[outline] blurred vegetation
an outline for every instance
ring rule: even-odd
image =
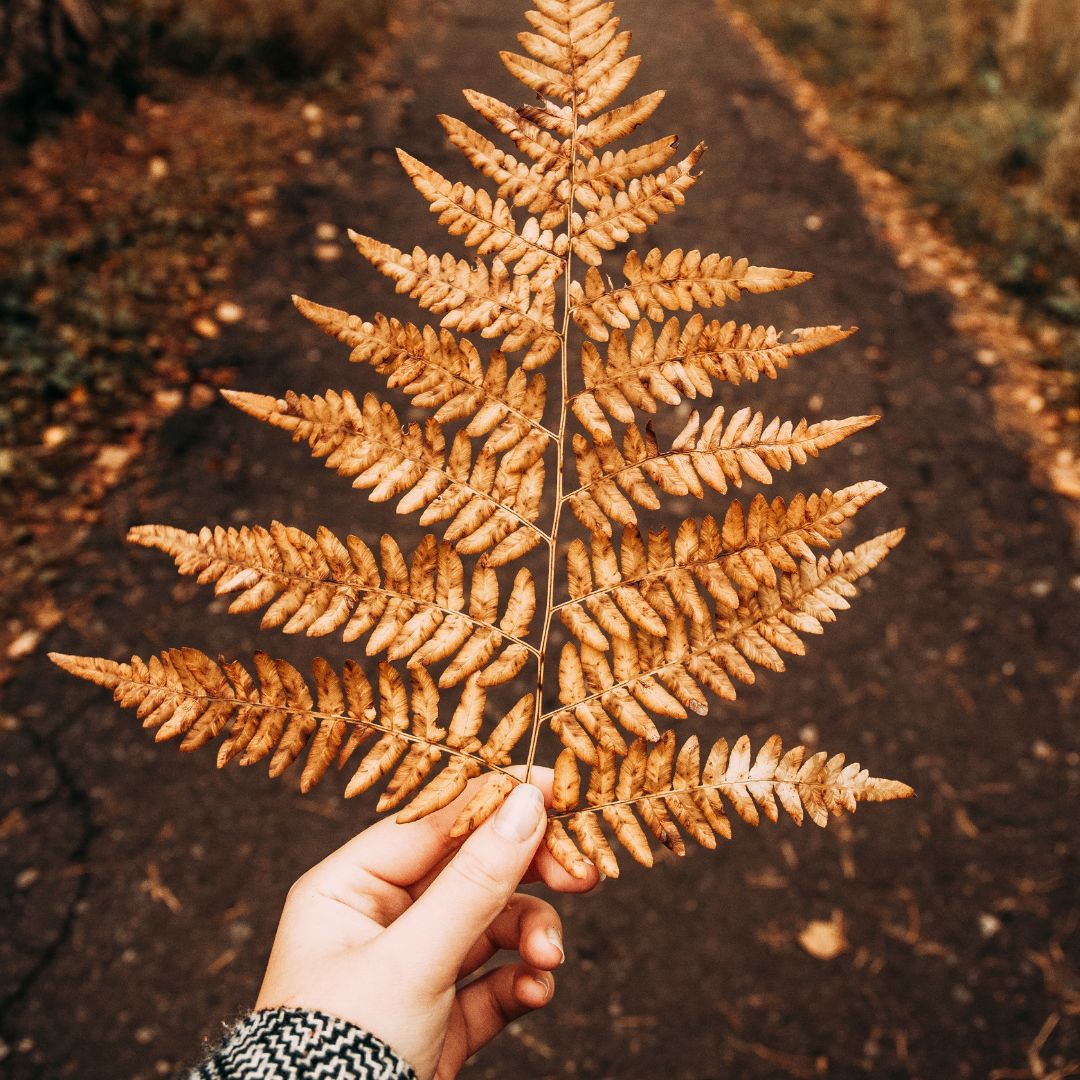
[[[910,186],[916,200],[933,208],[948,222],[957,238],[978,253],[984,274],[1023,301],[1046,366],[1061,370],[1074,389],[1080,371],[1080,5],[1077,0],[818,0],[806,5],[784,0],[738,0],[763,30],[822,89],[840,134]],[[1080,423],[1074,396],[1066,418]]]
[[[17,101],[25,111],[0,139],[0,655],[6,628],[18,628],[13,613],[33,582],[44,582],[80,523],[93,521],[99,496],[141,452],[146,435],[181,404],[206,405],[229,376],[200,345],[242,314],[231,298],[230,271],[257,233],[274,225],[278,190],[312,164],[324,126],[360,125],[362,50],[386,15],[385,0],[1,0],[0,28],[26,30],[20,56],[14,34],[0,37],[0,122]],[[74,24],[68,15],[85,9],[97,17]],[[45,92],[50,77],[64,93]]]
[[[364,45],[373,26],[382,25],[387,15],[389,0],[113,0],[124,16],[131,39],[152,58],[192,72],[226,72],[257,79],[260,90],[273,89],[265,79],[344,79],[355,69],[356,51]]]

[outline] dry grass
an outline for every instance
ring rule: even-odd
[[[1066,422],[1080,424],[1075,392],[1080,366],[1080,177],[1077,146],[1080,141],[1080,26],[1075,17],[1075,0],[820,0],[812,5],[793,5],[784,0],[737,0],[765,32],[823,92],[841,136],[902,179],[920,204],[928,205],[978,257],[983,272],[1004,290],[1021,298],[1042,352],[1039,363],[1065,373],[1068,385],[1059,404]]]

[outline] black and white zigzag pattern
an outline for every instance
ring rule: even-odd
[[[225,1041],[205,1063],[190,1073],[188,1080],[417,1080],[414,1070],[381,1040],[346,1021],[319,1012],[296,1009],[278,1009],[257,1012],[248,1016],[230,1032]]]

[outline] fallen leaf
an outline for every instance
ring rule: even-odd
[[[223,301],[217,305],[215,312],[215,316],[219,322],[228,324],[235,323],[242,319],[244,314],[243,307],[232,301]]]
[[[201,383],[194,383],[190,389],[188,398],[190,406],[195,409],[205,408],[217,400],[217,393],[213,388]]]
[[[152,900],[163,903],[173,914],[178,914],[182,909],[182,903],[173,891],[166,886],[162,880],[159,868],[155,862],[151,861],[147,865],[146,872],[147,876],[143,886],[144,890],[148,892]]]
[[[220,330],[216,322],[212,319],[205,315],[200,316],[193,320],[192,324],[192,328],[196,334],[208,340],[216,339],[220,335]]]
[[[835,909],[830,920],[811,920],[799,934],[797,939],[799,944],[809,955],[822,960],[832,960],[847,950],[848,942],[846,938],[843,913]]]
[[[7,651],[7,658],[11,660],[19,660],[31,654],[37,647],[41,639],[41,633],[35,629],[29,628],[21,632],[9,645]]]
[[[132,458],[134,451],[128,447],[117,445],[108,445],[101,448],[95,458],[94,465],[99,469],[108,473],[116,473],[122,470]]]
[[[167,415],[173,413],[182,406],[184,397],[183,392],[177,389],[158,389],[153,396],[154,407],[158,411]]]
[[[43,445],[51,448],[59,445],[67,440],[69,433],[69,429],[63,425],[50,425],[44,429],[41,440]]]

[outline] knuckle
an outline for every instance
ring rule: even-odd
[[[309,870],[295,881],[289,889],[286,899],[286,903],[292,903],[301,902],[310,897],[314,890],[314,870]]]
[[[483,860],[466,848],[461,851],[448,865],[448,870],[469,887],[501,903],[503,902],[507,891],[504,879],[497,870],[485,864]]]
[[[539,897],[526,894],[519,897],[518,916],[523,923],[547,925],[551,924],[560,925],[560,918],[555,908],[548,902]]]
[[[496,1016],[503,1026],[514,1019],[518,1013],[512,998],[512,981],[511,983],[510,996],[511,1000],[507,1000],[499,991],[497,980],[493,978],[486,985],[486,995],[488,999],[488,1007],[492,1015]]]

